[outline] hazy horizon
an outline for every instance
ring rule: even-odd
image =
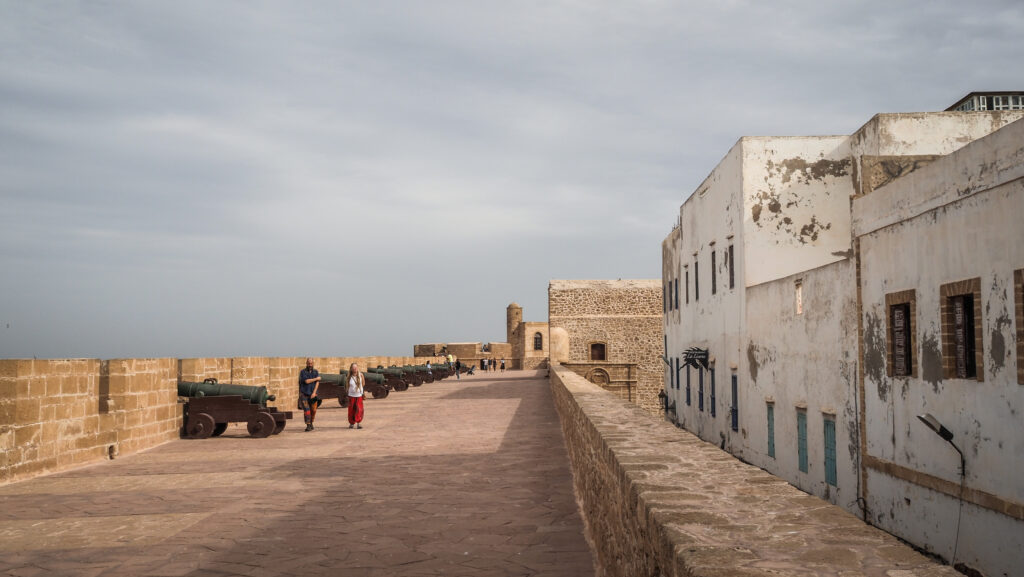
[[[672,229],[680,205],[742,135],[850,134],[878,112],[941,111],[972,90],[1021,90],[1020,30],[1024,30],[1024,6],[1019,2],[781,2],[590,2],[168,3],[40,3],[0,1],[0,267],[4,289],[0,307],[0,358],[86,358],[283,356],[409,356],[415,343],[505,341],[505,306],[515,301],[528,321],[546,321],[549,279],[660,278],[660,242]]]

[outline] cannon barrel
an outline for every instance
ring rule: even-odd
[[[319,374],[322,382],[328,382],[337,385],[342,385],[347,386],[348,378],[348,371],[345,371],[339,374],[323,373]],[[370,382],[378,384],[383,384],[385,380],[385,375],[378,373],[363,372],[365,382]]]
[[[266,406],[267,402],[276,400],[276,396],[268,394],[266,386],[253,386],[229,384],[222,384],[215,382],[191,382],[183,381],[178,383],[178,395],[183,397],[226,396],[240,396],[247,400],[251,403]]]

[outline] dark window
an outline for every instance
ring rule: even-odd
[[[797,414],[798,452],[798,467],[801,472],[808,473],[808,468],[807,430],[806,421],[806,411],[798,409]]]
[[[716,417],[716,393],[715,372],[715,368],[710,368],[710,413],[712,417]]]
[[[1024,385],[1024,270],[1018,270],[1014,272],[1015,284],[1016,318],[1017,375],[1018,384]]]
[[[690,300],[689,281],[689,272],[688,269],[685,273],[685,302],[688,304]]]
[[[837,486],[836,448],[835,425],[835,417],[827,414],[824,418],[825,478],[826,483],[833,486]]]
[[[955,377],[960,378],[973,378],[977,376],[975,357],[974,328],[974,310],[973,295],[968,294],[954,296],[949,298],[949,305],[952,311],[953,331],[953,340],[955,359]]]
[[[768,433],[767,437],[768,443],[768,456],[775,459],[775,444],[774,435],[775,431],[774,420],[774,405],[769,403],[767,406],[767,423]]]
[[[730,408],[731,420],[731,427],[733,431],[738,431],[738,383],[737,376],[735,373],[731,375],[731,382],[732,404]],[[772,444],[774,444],[774,440],[772,440]]]
[[[698,368],[698,407],[699,411],[704,411],[704,372]]]
[[[675,279],[674,288],[674,300],[675,308],[678,309],[679,307],[679,291],[678,282],[679,278]]]
[[[912,357],[910,317],[910,303],[903,303],[890,306],[890,321],[892,329],[893,371],[895,376],[910,376],[912,369]]]
[[[735,278],[734,255],[734,246],[730,244],[728,247],[728,256],[729,278],[729,288],[732,289],[735,287]]]
[[[712,250],[711,255],[711,294],[717,294],[717,282],[716,261],[716,257],[717,251]]]
[[[592,343],[590,346],[590,360],[601,361],[606,361],[606,348],[605,344],[601,343]]]
[[[541,333],[537,332],[534,336],[534,350],[543,350],[543,338]]]
[[[940,286],[941,306],[943,362],[944,374],[946,378],[972,378],[983,382],[983,367],[980,356],[983,349],[982,318],[980,277],[948,284]]]
[[[663,313],[667,313],[668,311],[668,302],[667,298],[668,290],[667,285],[663,285]]]
[[[686,405],[689,406],[691,405],[691,376],[690,365],[686,365]]]
[[[679,386],[678,377],[680,362],[679,357],[675,357],[675,372],[674,370],[675,378],[675,387],[678,391]]]
[[[696,258],[694,261],[694,300],[699,302],[699,262]]]

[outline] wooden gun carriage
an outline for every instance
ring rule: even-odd
[[[267,394],[267,387],[258,387],[217,383],[216,379],[208,378],[201,383],[193,382],[178,382],[178,395],[188,398],[184,408],[184,418],[183,433],[187,438],[200,439],[221,435],[227,428],[229,422],[245,422],[250,436],[257,438],[263,438],[283,431],[287,420],[292,418],[291,411],[279,411],[274,407],[266,405],[267,401],[274,401],[276,396]]]

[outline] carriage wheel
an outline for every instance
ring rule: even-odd
[[[409,388],[409,384],[405,381],[399,381],[395,386],[395,390],[400,391],[405,391]]]
[[[371,393],[374,399],[382,398],[386,398],[390,391],[387,389],[376,389]]]
[[[338,397],[338,401],[340,406],[343,407],[347,407],[348,405],[348,400],[347,395],[343,395]]]
[[[281,421],[276,421],[276,424],[272,434],[276,435],[280,433],[284,430],[287,421],[283,420]]]
[[[264,438],[270,436],[276,427],[276,423],[272,415],[264,412],[260,412],[255,415],[253,419],[247,423],[247,428],[250,435],[255,438]]]
[[[216,423],[213,431],[211,436],[216,437],[222,435],[226,430],[228,426],[227,421],[222,423]]]
[[[216,424],[213,417],[206,413],[199,413],[194,415],[190,415],[186,433],[190,438],[199,439],[204,439],[209,437],[213,434]]]

